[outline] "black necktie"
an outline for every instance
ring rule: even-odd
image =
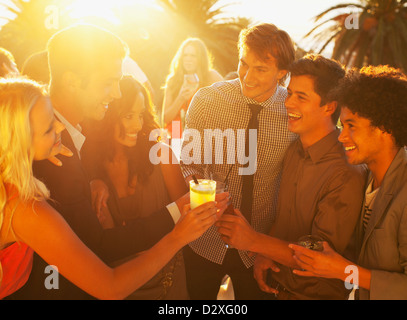
[[[246,218],[249,223],[251,220],[253,197],[253,184],[254,174],[249,175],[242,175],[242,200],[240,210]],[[258,130],[259,123],[258,116],[263,107],[259,105],[253,104],[248,104],[251,111],[251,115],[246,132],[245,151],[246,157],[250,156],[249,155],[249,130],[252,129]],[[249,167],[250,160],[247,165]]]

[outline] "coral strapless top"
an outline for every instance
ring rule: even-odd
[[[18,242],[14,242],[14,243],[0,251],[0,300],[20,289],[27,281],[31,272],[33,259],[33,251],[29,246],[24,243]],[[17,192],[9,192],[14,189],[6,186],[6,188],[9,200],[17,196]]]

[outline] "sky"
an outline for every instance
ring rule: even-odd
[[[342,3],[351,3],[357,0],[220,0],[219,5],[230,4],[225,10],[228,14],[244,16],[252,18],[255,22],[268,22],[273,23],[280,28],[288,32],[293,39],[305,49],[307,49],[307,42],[303,40],[303,36],[314,26],[313,19],[317,14],[332,6]],[[120,3],[120,1],[130,1],[128,0],[119,0],[113,1],[109,0],[101,1],[97,1],[99,9],[105,4],[111,7],[115,3]],[[10,0],[0,0],[0,25],[1,26],[7,20],[1,19],[2,16],[7,15],[4,11],[2,3],[10,3]],[[95,0],[81,0],[82,3],[95,3]],[[154,2],[154,0],[130,0],[133,1]]]
[[[221,0],[222,2],[229,3],[240,3],[230,7],[230,9],[234,8],[236,12],[246,16],[252,17],[255,21],[272,23],[281,29],[286,30],[294,40],[299,43],[303,42],[303,36],[309,32],[314,26],[313,18],[324,10],[341,3],[349,3],[356,2],[353,0]]]

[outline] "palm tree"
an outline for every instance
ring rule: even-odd
[[[314,45],[313,49],[322,53],[328,46],[333,44],[332,58],[337,59],[349,67],[360,67],[367,64],[374,65],[387,64],[397,68],[407,71],[407,57],[405,53],[407,50],[407,0],[361,0],[356,3],[349,3],[337,5],[327,9],[315,17],[315,22],[319,22],[322,18],[326,18],[330,14],[335,13],[336,15],[321,22],[312,29],[305,37],[313,36]],[[349,13],[349,8],[353,8],[353,12]]]

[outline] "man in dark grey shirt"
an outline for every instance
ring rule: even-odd
[[[360,69],[350,69],[334,92],[341,109],[340,119],[343,127],[339,140],[344,146],[348,162],[354,164],[365,164],[369,170],[366,188],[365,204],[371,211],[371,215],[362,210],[355,234],[355,256],[349,260],[338,254],[325,243],[323,252],[312,251],[293,244],[289,246],[295,251],[295,258],[302,270],[294,270],[295,274],[310,277],[322,277],[332,279],[341,279],[349,287],[356,286],[355,299],[368,300],[407,300],[407,148],[407,103],[407,76],[399,70],[386,66],[367,66]]]
[[[300,237],[307,235],[316,236],[328,242],[338,251],[343,253],[348,245],[358,219],[363,198],[364,178],[363,169],[347,164],[343,146],[338,142],[339,131],[336,127],[340,111],[335,101],[329,100],[329,93],[345,75],[343,67],[335,61],[316,55],[309,55],[293,63],[291,70],[291,79],[288,89],[288,96],[285,102],[289,117],[288,129],[293,132],[299,134],[299,138],[290,145],[285,155],[277,208],[277,217],[269,236],[257,233],[248,224],[237,209],[235,215],[224,215],[217,225],[224,241],[236,248],[257,253],[255,268],[255,277],[261,289],[267,292],[275,293],[278,299],[346,299],[348,293],[342,281],[328,279],[303,278],[292,274],[292,268],[297,266],[288,244],[297,242]],[[266,284],[265,276],[269,268],[273,270],[271,286]]]

